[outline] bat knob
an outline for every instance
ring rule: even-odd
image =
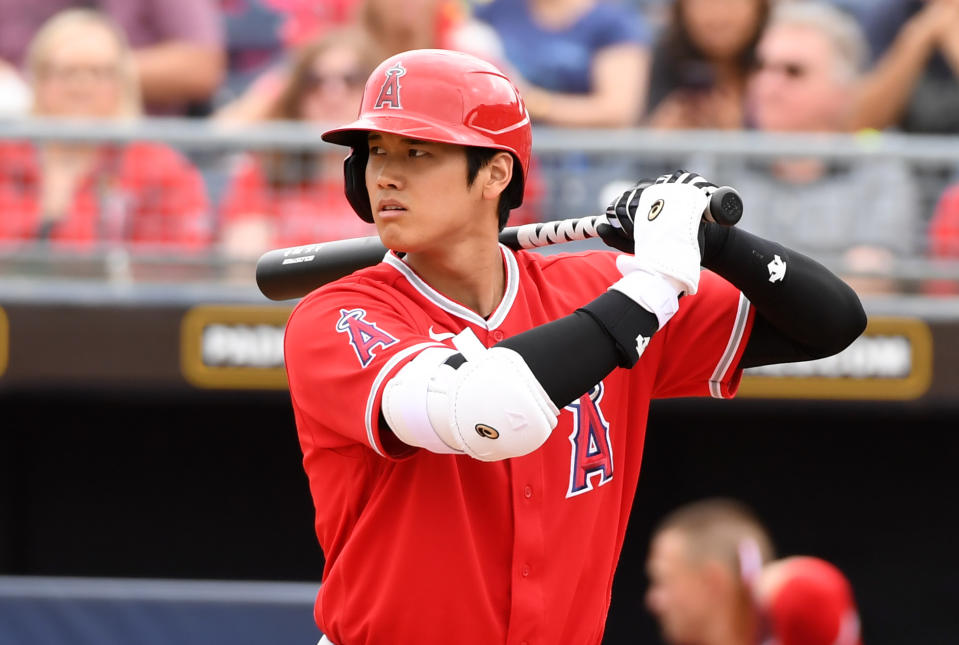
[[[738,223],[742,216],[743,212],[743,202],[736,189],[728,186],[724,186],[716,189],[711,196],[707,211],[708,218],[717,223],[726,226],[732,226]]]

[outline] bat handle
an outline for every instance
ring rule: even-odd
[[[536,248],[549,245],[598,237],[597,226],[607,223],[606,214],[568,219],[551,221],[506,228],[500,234],[500,242],[515,250]],[[743,213],[743,202],[737,190],[728,186],[721,186],[712,193],[703,215],[703,219],[726,226],[732,226],[738,223]]]

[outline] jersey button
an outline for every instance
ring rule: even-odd
[[[504,336],[503,332],[499,330],[493,330],[492,335],[493,339],[498,342],[503,340]]]
[[[528,577],[530,573],[530,569],[528,565],[524,565],[522,569],[521,573],[523,577]]]
[[[531,486],[527,485],[524,490],[524,494],[527,499],[531,498],[533,494],[533,491]]]

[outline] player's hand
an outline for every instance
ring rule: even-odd
[[[654,184],[656,180],[644,178],[640,180],[621,195],[610,203],[605,212],[608,223],[604,223],[597,225],[596,229],[599,236],[607,245],[629,254],[634,253],[633,227],[628,208],[630,196],[638,203],[638,197],[642,190]],[[617,214],[618,208],[622,215]],[[632,211],[635,213],[635,204]]]
[[[601,237],[610,245],[629,251],[627,240],[632,241],[636,261],[629,263],[637,269],[661,275],[677,288],[680,293],[695,294],[698,289],[701,254],[700,240],[701,220],[715,186],[697,174],[678,171],[669,175],[663,175],[652,182],[643,180],[611,203],[606,212],[608,223],[613,231],[599,230]]]

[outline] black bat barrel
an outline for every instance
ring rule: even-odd
[[[346,276],[356,270],[379,263],[387,251],[376,236],[327,242],[304,246],[271,250],[261,256],[256,266],[256,280],[261,293],[273,300],[284,300],[302,297],[319,286]]]

